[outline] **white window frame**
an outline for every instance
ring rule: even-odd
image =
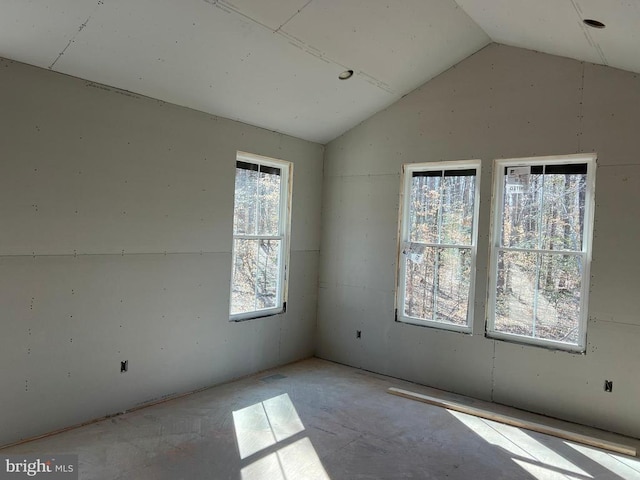
[[[469,160],[432,162],[404,164],[402,168],[402,186],[400,202],[399,236],[396,299],[396,321],[422,326],[471,334],[473,329],[475,288],[476,280],[477,238],[478,233],[481,171],[481,160]],[[409,203],[411,199],[411,183],[414,172],[446,170],[468,170],[475,169],[475,180],[474,207],[471,245],[433,244],[424,244],[430,246],[469,248],[471,255],[470,282],[467,313],[467,325],[460,325],[413,317],[404,314],[404,308],[406,296],[405,288],[406,264],[402,246],[411,239],[409,230],[410,222],[409,216],[410,212]]]
[[[270,316],[285,312],[286,308],[288,291],[288,277],[290,254],[291,204],[292,192],[293,163],[286,161],[244,152],[238,151],[236,157],[234,165],[239,161],[262,166],[274,167],[280,169],[281,174],[280,191],[280,206],[278,235],[249,235],[233,233],[229,307],[231,313],[231,299],[232,301],[235,261],[235,249],[236,239],[256,239],[281,240],[279,254],[281,259],[278,279],[276,303],[275,307],[260,309],[234,314],[230,313],[230,321],[239,321]],[[235,186],[234,188],[234,213],[235,211]],[[235,184],[235,172],[234,174],[234,186]]]
[[[491,238],[488,295],[488,310],[486,332],[487,337],[514,342],[546,347],[551,349],[582,353],[586,351],[586,333],[588,317],[588,303],[590,272],[592,256],[592,242],[594,221],[596,154],[576,154],[568,155],[506,159],[494,160],[494,181],[493,185]],[[504,199],[504,187],[505,167],[512,167],[542,165],[562,165],[587,163],[584,221],[582,247],[583,269],[581,281],[579,327],[577,344],[537,338],[505,332],[499,332],[495,330],[498,257],[498,250],[504,250],[531,252],[545,252],[545,250],[534,249],[501,247],[502,222]]]

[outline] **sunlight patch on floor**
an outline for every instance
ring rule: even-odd
[[[640,480],[640,462],[639,460],[607,452],[583,445],[565,441],[564,443],[610,471],[624,479],[633,480]]]
[[[306,429],[287,393],[233,412],[233,417],[238,447],[241,459],[253,456],[259,457],[241,470],[241,480],[294,480],[298,479],[313,480],[331,480],[324,468],[310,440],[306,437],[293,441],[292,437]],[[259,454],[268,448],[270,453]],[[282,441],[282,446],[277,448]],[[273,450],[274,445],[278,450]]]
[[[304,427],[287,393],[233,412],[233,417],[237,440],[241,458],[244,459],[304,430]]]
[[[275,480],[293,480],[297,479],[314,480],[330,480],[313,446],[308,438],[304,438],[280,449],[276,452],[266,456],[249,465],[241,470],[241,476],[242,480],[262,480],[266,479]]]
[[[448,410],[448,412],[489,443],[501,447],[514,456],[512,460],[538,480],[571,479],[582,480],[594,478],[591,475],[548,447],[539,442],[519,428],[484,419],[458,412]]]

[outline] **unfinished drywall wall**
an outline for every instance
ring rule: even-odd
[[[329,144],[326,149],[319,300],[319,356],[440,388],[640,437],[640,418],[635,411],[640,392],[636,371],[640,365],[640,319],[637,314],[640,279],[638,275],[640,228],[636,218],[640,200],[640,138],[636,132],[640,121],[640,76],[610,68],[496,44],[490,45]],[[587,352],[581,355],[491,340],[484,337],[492,171],[492,159],[577,153],[597,151],[596,204]],[[405,163],[462,159],[482,159],[481,196],[473,336],[393,322],[401,164]],[[604,379],[614,380],[613,393],[603,392]]]
[[[1,382],[0,445],[117,412],[167,396],[199,388],[313,355],[315,334],[322,164],[323,146],[10,61],[0,59],[0,331]],[[294,162],[290,287],[287,314],[238,323],[229,323],[229,306],[235,161],[237,149]],[[121,375],[119,362],[129,360],[129,371]]]

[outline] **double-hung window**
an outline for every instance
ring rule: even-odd
[[[453,162],[439,162],[404,165],[404,171],[400,234],[401,238],[397,303],[397,319],[404,322],[466,332],[471,332],[476,253],[480,160]]]
[[[569,156],[526,159],[496,160],[494,175],[494,215],[492,232],[491,263],[487,333],[491,337],[537,344],[573,351],[584,351],[585,345],[594,199],[595,155],[571,155]]]
[[[290,182],[292,170],[292,163],[239,152],[237,156],[236,167],[233,236],[231,296],[230,306],[231,320],[239,320],[275,314],[284,311],[286,304],[286,274],[288,258],[290,205]]]

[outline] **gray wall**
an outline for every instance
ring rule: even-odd
[[[496,44],[490,45],[329,144],[326,149],[320,272],[318,353],[321,357],[417,382],[627,434],[640,436],[640,417],[637,413],[640,384],[637,379],[640,366],[640,319],[638,315],[640,284],[640,223],[637,216],[640,203],[640,79],[636,74]],[[586,354],[580,355],[491,340],[484,337],[492,168],[492,159],[577,153],[597,152],[595,231]],[[402,163],[480,158],[482,162],[480,221],[474,336],[393,322],[400,176]],[[613,393],[603,392],[604,378],[614,380]],[[356,339],[355,330],[362,330],[362,339]]]
[[[0,406],[0,445],[112,413],[166,396],[207,386],[312,355],[315,347],[322,163],[322,146],[10,61],[0,60]],[[228,323],[235,159],[237,149],[294,162],[290,295],[287,314],[239,323]],[[129,373],[119,374],[120,360],[129,360]]]

